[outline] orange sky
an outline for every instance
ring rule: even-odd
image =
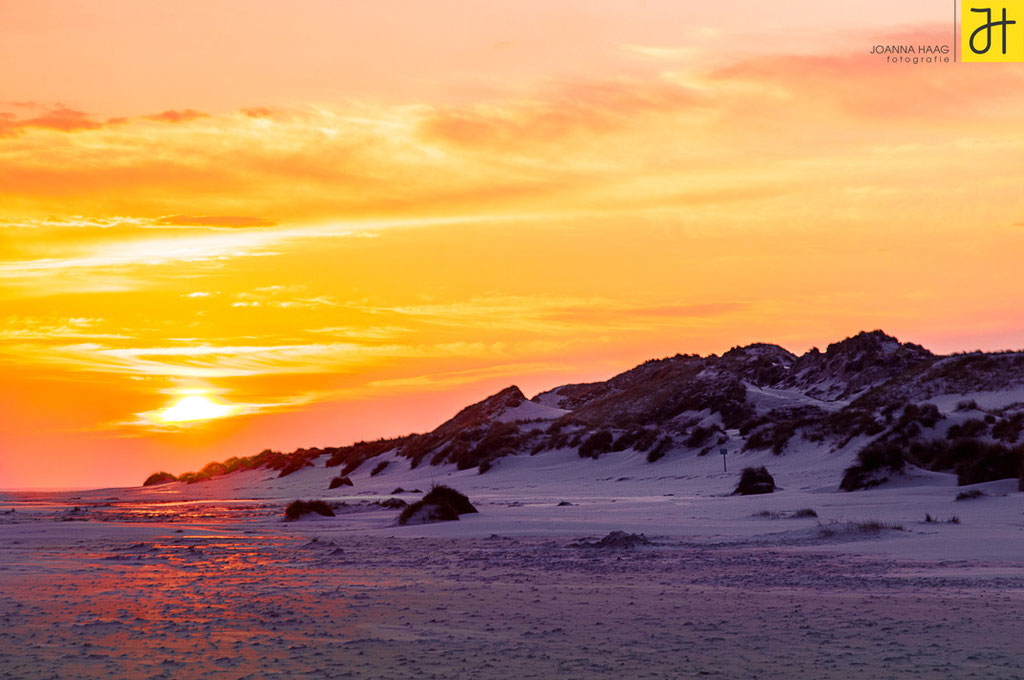
[[[514,382],[529,394],[565,382],[605,378],[649,358],[684,352],[717,352],[751,341],[773,341],[797,352],[878,327],[938,351],[1024,347],[1024,296],[1019,261],[1024,248],[1024,73],[1018,64],[893,65],[867,53],[875,43],[951,44],[952,18],[946,2],[862,2],[845,9],[819,2],[397,2],[0,2],[0,166],[0,488],[132,485],[159,468],[179,473],[218,458],[428,430],[469,402]],[[177,419],[199,395],[214,418]]]

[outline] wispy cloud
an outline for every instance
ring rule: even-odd
[[[232,307],[275,307],[281,309],[303,309],[338,306],[338,302],[330,296],[323,295],[317,296],[311,296],[307,294],[308,287],[304,285],[293,285],[289,286],[277,285],[272,285],[238,293],[232,303]]]
[[[564,83],[534,100],[504,102],[501,106],[489,105],[437,110],[423,120],[422,129],[426,138],[478,151],[487,151],[498,147],[523,153],[532,145],[545,145],[545,153],[580,140],[629,128],[642,119],[654,114],[670,114],[675,116],[701,103],[700,94],[684,86],[660,80],[634,81],[605,81]]]
[[[195,120],[201,118],[208,118],[209,114],[191,109],[184,109],[182,110],[167,110],[160,113],[144,116],[146,119],[160,122],[175,123],[180,123]]]
[[[306,329],[307,333],[320,334],[336,338],[341,338],[362,341],[368,341],[391,340],[403,336],[407,336],[415,332],[412,328],[394,325],[354,326],[326,326]]]
[[[99,128],[104,124],[93,119],[87,113],[63,106],[55,106],[35,116],[27,118],[20,118],[10,113],[0,112],[0,138],[14,136],[22,133],[28,129],[36,129],[63,132],[73,132],[83,130],[94,130]]]
[[[730,302],[653,304],[597,297],[581,298],[550,296],[524,296],[492,295],[473,297],[458,302],[388,307],[364,306],[359,308],[378,314],[394,315],[437,325],[471,328],[475,327],[500,328],[556,335],[575,329],[602,330],[679,326],[709,318],[744,312],[752,306],[749,302]]]
[[[133,266],[155,266],[181,262],[199,262],[218,259],[273,254],[272,245],[296,236],[294,232],[266,232],[256,231],[233,232],[229,235],[220,233],[178,237],[143,238],[98,244],[77,255],[61,257],[0,261],[0,279],[44,277],[74,269],[120,269]]]
[[[10,344],[0,354],[28,358],[39,364],[63,367],[79,371],[172,378],[211,379],[237,377],[334,373],[358,368],[364,370],[383,361],[399,359],[461,358],[499,358],[540,348],[549,349],[550,343],[539,341],[516,344],[515,348],[504,342],[459,341],[433,344],[365,344],[336,342],[281,345],[222,345],[202,344],[183,346],[137,347],[113,347],[95,342],[79,343],[42,347]]]
[[[277,222],[265,218],[246,216],[196,216],[174,215],[159,218],[153,221],[153,226],[160,227],[195,227],[218,228],[236,228],[269,227],[276,226]]]
[[[65,343],[69,340],[132,340],[134,336],[117,333],[105,332],[96,328],[104,323],[102,319],[77,317],[58,319],[51,319],[27,317],[9,317],[3,320],[3,326],[0,326],[0,340],[15,342],[32,341],[50,343]]]
[[[135,122],[183,123],[203,118],[209,118],[209,114],[192,109],[168,110],[159,113],[140,116],[134,118],[118,117],[101,120],[86,112],[68,107],[61,104],[46,106],[31,102],[3,103],[18,110],[34,110],[35,114],[27,117],[8,112],[0,111],[0,138],[21,135],[33,129],[66,133],[98,130],[106,127],[119,126]]]
[[[169,265],[218,265],[237,258],[270,256],[301,249],[313,241],[375,238],[383,230],[479,224],[493,224],[543,220],[547,216],[542,215],[487,215],[365,219],[301,225],[284,225],[273,227],[237,227],[180,233],[172,226],[169,233],[153,236],[139,226],[153,225],[151,220],[105,221],[103,231],[88,230],[86,222],[73,222],[83,227],[83,234],[51,241],[46,230],[31,239],[12,240],[16,248],[27,248],[33,243],[35,250],[55,251],[58,255],[47,257],[25,257],[0,260],[0,281],[6,281],[12,290],[18,285],[18,295],[37,296],[83,292],[123,291],[151,286],[155,281],[152,270],[163,266],[176,276],[186,276],[188,271],[178,267],[171,270]],[[274,301],[278,307],[319,306],[334,304],[330,296],[314,295],[299,299]],[[60,222],[56,228],[66,228],[70,223]],[[249,302],[255,301],[243,297],[238,301]],[[115,223],[123,228],[111,230]]]

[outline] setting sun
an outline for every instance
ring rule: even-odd
[[[190,394],[179,398],[169,406],[154,415],[157,420],[166,423],[177,423],[212,419],[229,416],[236,411],[235,407],[218,403],[200,394]]]

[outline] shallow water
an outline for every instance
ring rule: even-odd
[[[0,522],[53,520],[67,521],[189,523],[206,522],[243,522],[250,519],[275,517],[281,514],[281,503],[255,499],[182,500],[161,501],[145,500],[124,500],[113,497],[99,500],[66,492],[6,492],[0,499]]]

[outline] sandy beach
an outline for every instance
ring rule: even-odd
[[[283,481],[255,472],[198,485],[6,497],[0,530],[0,678],[443,678],[663,678],[696,677],[749,678],[1016,678],[1024,671],[1024,580],[1022,500],[1006,483],[983,484],[987,498],[957,503],[949,485],[911,486],[848,494],[798,488],[761,498],[694,492],[726,485],[732,477],[711,470],[681,481],[664,465],[660,486],[647,479],[616,481],[615,465],[631,466],[629,459],[580,463],[554,456],[523,459],[485,476],[451,470],[438,474],[468,492],[481,511],[452,523],[395,527],[396,512],[374,505],[398,484],[428,483],[422,471],[397,471],[382,478],[356,474],[356,490],[337,497],[338,517],[282,522],[283,500],[331,470],[309,469]],[[612,527],[646,538],[637,545],[597,545]],[[867,532],[858,528],[867,517],[889,520],[895,528]],[[920,521],[925,508],[940,517],[956,509],[960,523]],[[817,507],[818,518],[791,518],[792,510]],[[566,493],[542,482],[560,477]],[[264,498],[238,498],[244,489]]]

